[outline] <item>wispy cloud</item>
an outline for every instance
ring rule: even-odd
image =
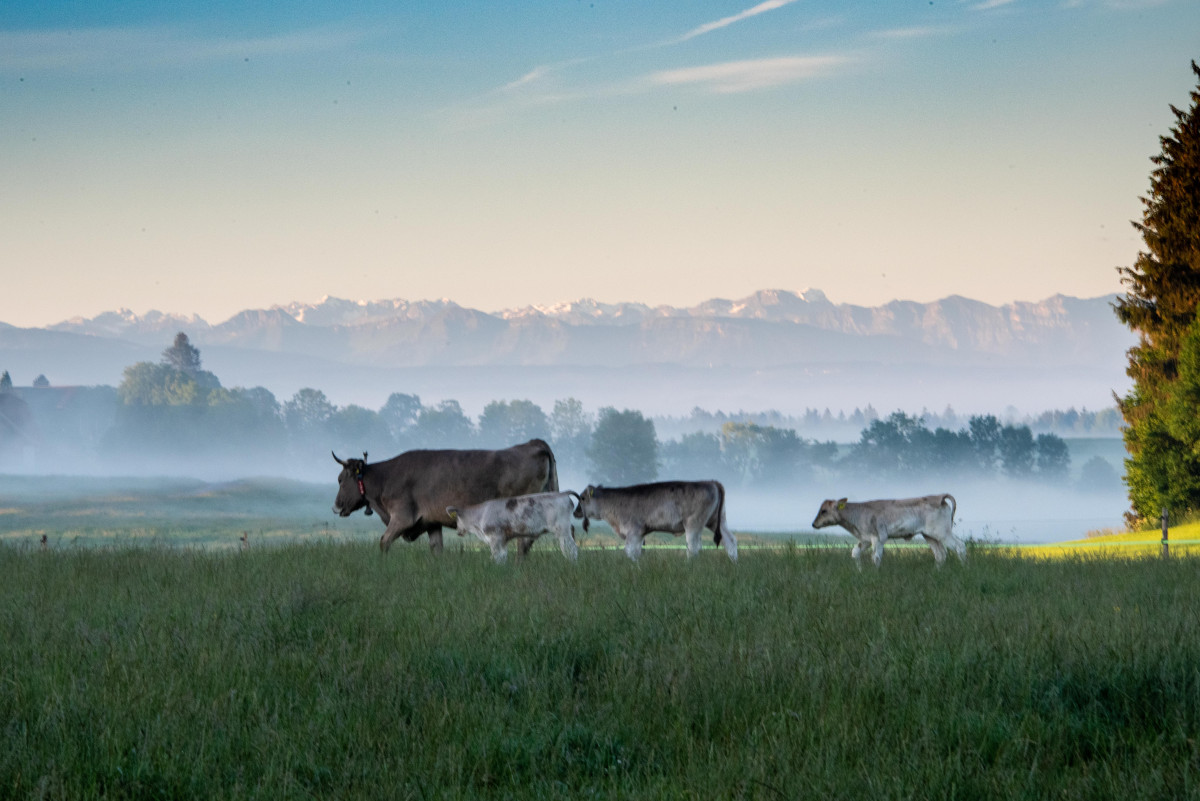
[[[928,38],[952,33],[952,29],[948,27],[925,26],[879,30],[869,34],[870,38],[886,40],[907,40]]]
[[[259,57],[318,52],[341,49],[358,43],[369,36],[365,31],[317,29],[264,37],[213,37],[196,35],[170,28],[136,27],[38,31],[0,31],[0,70],[134,70]]]
[[[994,9],[1012,4],[1016,0],[984,0],[984,2],[977,3],[971,6],[971,9],[979,11]]]
[[[506,84],[502,87],[500,91],[515,91],[527,86],[533,85],[542,82],[553,69],[547,65],[541,65],[531,70],[517,79]]]
[[[1098,6],[1117,11],[1137,11],[1167,5],[1172,0],[1065,0],[1062,7],[1069,8],[1083,8],[1091,6]]]
[[[718,94],[726,94],[758,90],[793,83],[827,74],[839,66],[848,63],[849,59],[842,56],[825,56],[803,57],[796,56],[729,62],[657,72],[648,76],[648,83],[661,86],[693,85]]]
[[[769,11],[775,10],[797,1],[795,0],[767,0],[757,5],[733,15],[701,25],[673,41],[676,43],[683,42],[726,27]]]

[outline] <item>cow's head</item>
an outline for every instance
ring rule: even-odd
[[[585,532],[589,532],[589,518],[593,517],[597,517],[598,505],[594,497],[597,487],[589,484],[586,489],[579,495],[579,502],[573,514],[575,518],[583,520],[583,528]]]
[[[842,521],[842,510],[845,508],[847,501],[846,497],[838,500],[828,499],[823,502],[812,524],[813,529],[818,529],[834,525],[839,525]]]
[[[364,459],[351,458],[343,461],[333,453],[333,459],[343,466],[338,478],[339,487],[333,508],[336,513],[343,517],[347,517],[357,510],[367,506],[363,479],[367,466],[364,452]]]

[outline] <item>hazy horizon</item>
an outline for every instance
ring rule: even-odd
[[[101,310],[93,315],[75,314],[41,325],[15,327],[49,329],[64,323],[94,320],[109,314],[130,315],[140,320],[156,315],[185,320],[198,319],[211,326],[217,326],[231,321],[243,312],[316,307],[330,301],[342,301],[361,306],[384,303],[402,302],[414,305],[428,303],[446,303],[491,315],[498,315],[532,309],[545,312],[571,305],[592,301],[606,306],[639,305],[652,309],[669,308],[680,310],[693,308],[709,301],[740,301],[767,292],[789,292],[801,296],[814,292],[819,293],[835,306],[853,306],[863,308],[877,308],[894,303],[938,303],[957,297],[999,308],[1016,304],[1033,304],[1045,302],[1059,296],[1083,300],[1092,300],[1120,293],[1116,291],[1084,296],[1058,292],[1042,297],[1015,297],[1007,301],[994,303],[953,292],[924,302],[901,295],[876,304],[867,304],[851,298],[834,298],[817,285],[797,289],[782,287],[763,287],[743,295],[706,297],[694,303],[682,304],[668,302],[652,303],[618,297],[609,301],[601,301],[590,296],[564,297],[545,303],[524,303],[494,307],[471,306],[450,296],[435,297],[388,297],[342,296],[328,293],[314,300],[293,299],[276,301],[262,306],[239,308],[226,317],[210,318],[198,313],[166,308],[147,308],[139,310],[123,304]],[[15,325],[6,320],[0,318],[0,324]]]

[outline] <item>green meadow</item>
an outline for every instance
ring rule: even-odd
[[[975,549],[969,565],[934,569],[928,554],[915,549],[889,554],[882,569],[858,572],[842,550],[798,547],[745,552],[736,566],[712,549],[690,564],[676,551],[650,552],[635,566],[616,551],[586,551],[575,565],[539,549],[526,562],[497,567],[480,550],[397,548],[384,559],[370,543],[313,542],[236,550],[127,546],[46,550],[30,546],[0,547],[0,796],[18,798],[982,798],[1195,798],[1200,759],[1200,561],[1083,557],[1044,560]]]
[[[1200,560],[1185,554],[1164,561],[1109,548],[1042,550],[972,546],[969,563],[936,569],[927,547],[890,548],[881,569],[855,570],[844,539],[747,537],[737,565],[709,543],[696,561],[665,546],[630,564],[611,535],[594,528],[576,565],[542,542],[528,559],[496,567],[481,546],[450,536],[445,554],[433,556],[422,541],[379,556],[376,519],[332,520],[328,499],[304,486],[264,479],[219,487],[190,481],[75,484],[69,496],[45,480],[5,479],[0,516],[0,798],[375,798],[398,799],[566,798],[1177,798],[1200,797]]]

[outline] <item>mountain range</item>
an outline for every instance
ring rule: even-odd
[[[205,366],[229,386],[265,386],[285,401],[298,387],[322,388],[335,403],[359,403],[376,409],[393,390],[420,394],[426,403],[453,397],[469,410],[497,398],[529,398],[545,405],[572,395],[592,406],[619,405],[659,414],[685,413],[692,408],[801,411],[805,408],[940,408],[948,403],[965,411],[1109,406],[1112,392],[1126,389],[1125,354],[1135,338],[1112,314],[1113,295],[1084,299],[1058,295],[1043,300],[995,306],[955,295],[929,303],[895,301],[876,307],[832,303],[821,291],[764,290],[738,300],[714,299],[686,308],[589,300],[487,313],[446,301],[326,299],[243,311],[216,325],[197,317],[151,311],[141,316],[125,309],[39,328],[17,328],[0,323],[0,369],[8,369],[18,385],[44,373],[55,384],[117,384],[125,367],[138,360],[156,360],[180,330],[200,349]]]

